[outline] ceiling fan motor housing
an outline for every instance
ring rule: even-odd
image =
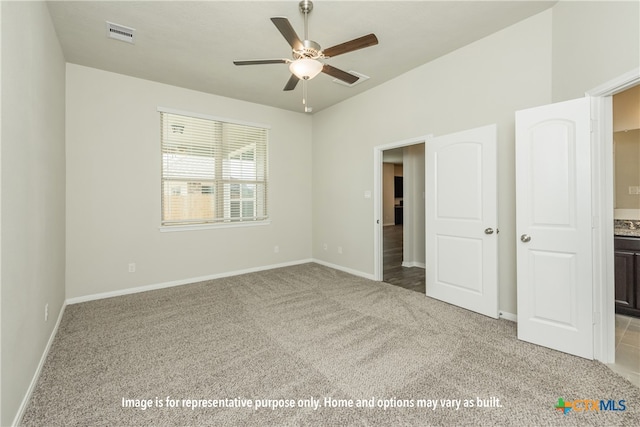
[[[302,40],[303,47],[302,49],[294,50],[293,55],[294,59],[308,58],[312,59],[316,59],[320,58],[321,54],[321,46],[317,42],[310,40]]]

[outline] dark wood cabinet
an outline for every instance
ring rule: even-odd
[[[395,225],[402,225],[403,223],[403,206],[395,206]]]
[[[633,295],[635,287],[635,277],[636,273],[635,262],[636,254],[632,252],[622,251],[615,251],[615,301],[617,306],[628,307],[634,308],[634,300]]]
[[[402,198],[403,196],[403,176],[395,176],[394,179],[394,197],[397,198]]]
[[[640,317],[640,238],[628,237],[620,237],[616,236],[614,241],[615,253],[615,296],[616,312],[622,314]]]

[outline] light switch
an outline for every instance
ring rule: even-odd
[[[371,197],[371,192],[370,190],[366,190],[364,193],[364,198],[366,199],[370,199]]]

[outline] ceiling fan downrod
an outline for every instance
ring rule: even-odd
[[[309,39],[308,32],[308,17],[309,13],[313,10],[313,4],[311,0],[302,0],[299,4],[299,8],[301,13],[303,13],[304,17],[304,39],[307,40]]]
[[[309,15],[313,8],[313,4],[311,0],[302,0],[299,4],[299,10],[304,16],[304,36],[302,42],[302,48],[297,50],[294,49],[293,56],[295,60],[306,58],[314,59],[315,60],[321,58],[321,46],[316,42],[309,39],[309,29],[308,31],[309,23]]]
[[[310,0],[302,0],[299,4],[300,11],[304,16],[304,38],[303,42],[304,48],[302,55],[298,59],[306,57],[316,59],[319,55],[321,48],[319,44],[309,40],[308,21],[309,14],[313,9],[313,2]],[[302,101],[305,113],[310,113],[313,109],[307,105],[307,83],[308,77],[303,79],[303,94]]]

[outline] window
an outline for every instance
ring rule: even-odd
[[[186,115],[160,109],[161,119],[162,175],[162,226],[254,222],[268,220],[267,203],[267,155],[268,129],[264,127],[222,121],[207,117]]]

